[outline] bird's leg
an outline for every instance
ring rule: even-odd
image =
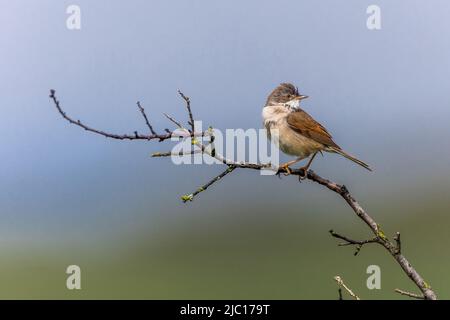
[[[280,169],[285,169],[286,171],[287,172],[283,174],[286,175],[286,176],[291,174],[291,169],[288,167],[304,159],[303,157],[300,157],[294,160],[289,161],[280,165],[279,168]]]
[[[317,154],[317,152],[315,152],[310,159],[306,165],[298,169],[303,170],[304,174],[303,175],[299,175],[299,180],[302,180],[306,179],[307,176],[307,172],[313,160]]]

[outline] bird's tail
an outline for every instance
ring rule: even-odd
[[[329,147],[330,151],[337,153],[354,162],[358,164],[366,169],[370,171],[372,171],[372,170],[369,165],[362,161],[349,154],[345,152],[339,148],[331,147]]]

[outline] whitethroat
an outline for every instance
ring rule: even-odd
[[[308,170],[317,153],[324,151],[339,154],[369,170],[372,171],[369,165],[342,150],[332,139],[332,137],[325,127],[313,119],[310,115],[300,108],[300,101],[309,97],[308,96],[300,94],[295,86],[289,83],[283,83],[275,88],[269,96],[262,112],[264,123],[269,139],[278,141],[278,145],[281,151],[289,155],[297,156],[296,159],[285,163],[279,166],[286,170],[287,174],[291,174],[290,166],[298,162],[311,156],[306,165],[302,167],[305,179]]]

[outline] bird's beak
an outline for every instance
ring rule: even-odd
[[[300,95],[298,98],[300,99],[298,100],[302,100],[307,98],[310,96],[304,95]]]

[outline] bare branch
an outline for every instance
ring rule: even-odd
[[[165,133],[161,134],[157,134],[152,127],[142,107],[139,102],[138,106],[151,132],[151,134],[141,134],[136,131],[133,132],[133,134],[120,134],[110,133],[102,130],[96,129],[85,124],[80,120],[76,120],[67,115],[65,111],[62,108],[58,99],[57,99],[55,90],[51,89],[49,97],[53,102],[57,110],[65,120],[85,130],[108,138],[120,140],[159,140],[160,142],[169,139],[173,137],[186,137],[203,136],[206,134],[203,132],[194,132],[176,133],[168,129],[165,129]]]
[[[379,239],[378,243],[384,247],[393,257],[401,267],[406,274],[416,285],[421,291],[426,299],[431,300],[436,300],[437,296],[431,288],[420,275],[406,258],[406,257],[399,252],[397,246],[388,239],[375,221],[350,194],[346,187],[344,185],[340,185],[336,183],[323,178],[314,173],[313,171],[309,170],[307,174],[307,178],[318,183],[339,194],[349,205],[360,219],[366,223],[377,238]]]
[[[209,187],[216,182],[217,182],[223,178],[223,177],[232,172],[236,169],[236,167],[231,165],[224,171],[199,188],[194,192],[190,194],[184,195],[181,198],[183,202],[192,201],[193,201],[194,197],[200,193],[204,191]]]
[[[399,288],[395,289],[395,292],[399,293],[399,294],[407,296],[412,298],[424,300],[425,298],[424,296],[413,293],[399,289],[397,289]]]
[[[342,289],[339,285],[338,292],[338,300],[344,300],[343,297],[342,293]]]
[[[146,135],[140,134],[135,131],[133,135],[127,134],[115,134],[106,132],[101,130],[95,129],[86,125],[79,120],[75,120],[68,116],[63,110],[58,99],[57,99],[55,94],[55,90],[50,90],[50,97],[58,111],[62,116],[66,120],[71,123],[80,127],[87,131],[95,133],[103,136],[109,138],[121,140],[148,140],[159,139],[159,141],[164,141],[162,140],[170,139],[172,135],[171,131],[166,132],[166,134],[154,134]]]
[[[395,243],[396,241],[396,246],[395,250],[396,254],[400,254],[401,252],[401,245],[400,232],[397,232],[395,236],[394,237]]]
[[[334,237],[345,241],[344,243],[340,243],[337,245],[342,246],[355,245],[356,249],[354,253],[355,256],[359,253],[363,245],[371,243],[379,243],[380,239],[377,237],[375,237],[371,239],[361,241],[353,240],[337,233],[332,230],[329,230],[330,234]]]
[[[183,127],[180,122],[179,122],[172,117],[165,113],[164,112],[164,116],[170,120],[172,122],[179,128],[182,129],[180,128],[184,128]]]
[[[344,282],[340,276],[335,276],[334,279],[338,284],[341,287],[345,289],[348,294],[356,300],[361,300]]]
[[[179,95],[184,99],[188,113],[189,117],[189,119],[188,123],[191,127],[190,133],[191,132],[195,132],[195,124],[193,116],[191,109],[190,98],[186,96],[179,90],[178,91]]]
[[[436,295],[429,285],[424,280],[403,255],[398,253],[395,245],[389,240],[376,222],[362,207],[349,192],[347,188],[343,185],[340,185],[327,179],[322,178],[311,170],[308,170],[306,174],[306,178],[319,184],[324,186],[338,194],[345,200],[359,218],[369,227],[376,237],[377,241],[372,239],[366,243],[378,243],[384,247],[391,254],[411,280],[417,285],[427,299],[433,300],[437,299]],[[271,164],[238,163],[228,159],[216,152],[214,157],[226,165],[232,165],[236,167],[260,170],[270,168]],[[290,175],[303,177],[305,174],[303,169],[291,169]],[[288,173],[285,168],[278,168],[277,173]],[[200,147],[205,153],[208,153],[205,147],[197,142],[196,145]]]
[[[157,152],[152,154],[151,157],[162,157],[181,156],[186,156],[188,155],[199,154],[203,152],[200,150],[192,150],[190,151],[181,151],[177,153],[178,152],[162,152],[164,153]]]
[[[151,134],[155,135],[157,134],[154,130],[148,119],[147,114],[146,116],[145,110],[141,105],[141,104],[138,100],[137,105],[145,121],[147,126],[149,129],[151,133]]]
[[[184,129],[180,122],[167,115],[165,116],[183,131],[176,136],[181,137],[190,137],[192,144],[200,148],[196,152],[203,153],[212,157],[227,166],[227,169],[191,194],[182,197],[184,202],[191,201],[199,193],[204,191],[210,186],[237,168],[243,168],[257,170],[269,169],[276,170],[276,174],[285,173],[294,176],[304,177],[325,187],[339,195],[344,199],[354,212],[370,229],[374,235],[372,239],[360,241],[354,240],[338,234],[331,231],[332,236],[345,241],[342,245],[353,245],[357,246],[357,254],[363,245],[370,243],[377,243],[384,247],[398,263],[405,273],[415,284],[423,294],[424,299],[431,300],[437,299],[436,295],[429,285],[423,279],[401,252],[400,234],[398,232],[394,238],[395,243],[389,240],[381,229],[379,225],[362,207],[350,193],[345,186],[321,177],[311,170],[306,172],[302,169],[292,169],[288,172],[285,168],[273,168],[270,163],[266,164],[239,162],[227,158],[215,151],[214,147],[208,148],[201,142],[194,138],[197,136],[204,136],[211,134],[211,144],[214,139],[213,134],[207,132],[196,133],[194,129],[194,121],[191,110],[190,99],[179,91],[180,96],[185,100],[186,106],[188,113],[191,130]],[[118,135],[105,132],[86,126],[78,120],[74,120],[66,115],[62,109],[55,95],[55,91],[51,89],[50,96],[58,111],[67,121],[80,127],[86,130],[109,138],[135,140],[139,139],[144,140],[158,139],[161,141],[171,138],[175,133],[166,128],[166,134],[158,134],[144,135],[135,132],[134,135]],[[153,155],[156,157],[161,156],[169,156],[169,153]],[[145,113],[140,108],[141,112],[146,119]]]

